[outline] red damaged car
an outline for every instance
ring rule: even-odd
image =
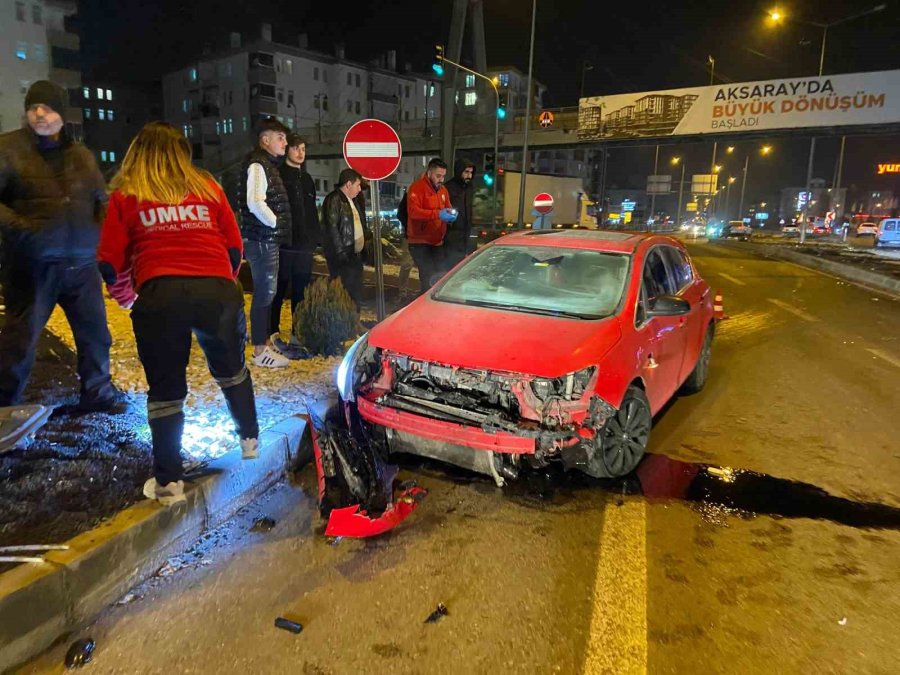
[[[715,322],[710,287],[698,274],[681,242],[665,236],[582,230],[546,231],[511,234],[480,249],[447,274],[434,288],[360,338],[348,352],[338,371],[338,387],[343,401],[353,407],[376,439],[391,452],[406,452],[441,460],[492,476],[498,484],[515,477],[523,464],[539,467],[557,461],[596,477],[622,476],[632,471],[645,453],[653,417],[677,391],[699,392],[707,378]]]

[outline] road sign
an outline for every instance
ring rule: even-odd
[[[539,193],[534,199],[533,205],[536,211],[541,214],[546,214],[553,210],[554,198],[548,193]]]
[[[382,180],[395,172],[400,163],[402,152],[399,136],[390,125],[375,119],[364,119],[352,125],[345,135],[343,143],[343,152],[346,163],[368,180]]]
[[[649,175],[647,178],[647,194],[669,194],[671,191],[671,185],[672,179],[671,175]]]
[[[697,212],[698,208],[698,206],[697,202],[687,202],[685,210],[688,212]]]
[[[554,122],[554,114],[550,111],[545,111],[540,114],[539,119],[540,126],[543,128],[548,128],[552,126]]]
[[[691,188],[691,192],[696,195],[711,195],[716,193],[718,174],[694,174],[692,177]]]

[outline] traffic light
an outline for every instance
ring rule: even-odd
[[[508,92],[500,92],[497,113],[497,117],[501,120],[505,119],[507,114],[507,100]]]
[[[493,185],[495,179],[496,161],[496,156],[492,153],[486,153],[484,156],[484,167],[483,180],[485,184],[489,186]]]
[[[440,77],[444,75],[444,46],[438,43],[435,47],[435,53],[434,62],[432,68],[436,75]]]

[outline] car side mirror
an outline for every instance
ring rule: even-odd
[[[689,313],[691,309],[690,303],[682,298],[672,295],[664,295],[656,298],[651,302],[647,315],[649,319],[655,316],[681,316]]]

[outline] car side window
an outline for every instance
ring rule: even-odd
[[[677,293],[677,288],[664,259],[661,246],[650,250],[645,261],[643,273],[643,280],[647,293],[648,302],[652,302],[656,298],[663,295],[669,295]]]
[[[677,291],[681,291],[693,282],[693,274],[691,265],[683,251],[671,246],[662,247],[666,257],[673,275]]]

